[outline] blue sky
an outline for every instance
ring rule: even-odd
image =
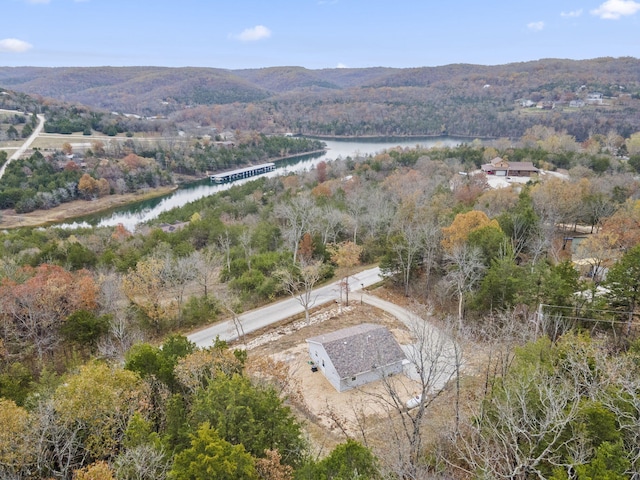
[[[179,0],[0,0],[0,66],[198,66],[234,69],[276,66],[301,66],[313,69],[343,67],[416,67],[466,63],[492,65],[549,58],[587,59],[606,56],[617,57],[625,56],[640,57],[640,3],[634,0],[518,0],[514,1],[442,0]]]

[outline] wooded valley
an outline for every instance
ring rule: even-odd
[[[456,147],[397,149],[323,162],[309,172],[254,180],[172,210],[130,232],[125,227],[8,229],[0,232],[0,475],[4,478],[109,479],[474,479],[632,479],[640,470],[640,142],[637,59],[599,59],[585,62],[545,61],[499,67],[456,66],[405,71],[380,69],[310,72],[298,68],[215,73],[234,85],[263,85],[233,103],[177,108],[156,119],[128,117],[14,93],[0,96],[0,107],[21,109],[3,117],[0,129],[20,137],[35,113],[46,112],[49,130],[87,131],[88,147],[39,149],[12,163],[0,183],[1,209],[42,208],[79,197],[91,198],[173,182],[178,175],[191,176],[323,148],[321,141],[273,133],[324,133],[333,135],[442,133],[467,128],[470,135],[497,138],[462,142]],[[307,409],[285,355],[261,355],[242,342],[215,341],[209,348],[199,348],[186,337],[196,328],[228,320],[237,322],[242,313],[282,298],[301,298],[323,283],[341,278],[344,288],[356,270],[379,264],[384,278],[367,293],[392,298],[415,315],[415,327],[401,330],[406,342],[414,346],[416,406],[410,408],[390,376],[375,395],[357,390],[349,412],[330,408],[330,427]],[[603,93],[604,103],[548,110],[518,106],[515,99],[558,101],[565,90],[577,101],[583,94]],[[39,69],[0,69],[0,83],[10,89],[35,89]],[[539,172],[526,177],[482,173],[482,165],[527,162]],[[99,76],[53,68],[45,74],[85,83],[100,97]],[[121,82],[135,82],[137,69],[103,69],[104,84],[118,72]],[[324,308],[303,300],[302,332]],[[466,81],[469,104],[454,94]],[[376,403],[384,413],[373,414],[364,407]],[[274,352],[287,338],[283,335],[271,344]],[[141,93],[138,106],[147,116],[145,97]],[[535,91],[524,88],[545,78]]]
[[[520,137],[533,125],[542,125],[566,132],[580,142],[595,134],[606,134],[613,130],[626,138],[640,129],[640,60],[633,58],[600,58],[580,61],[553,59],[494,66],[468,65],[463,64],[409,69],[376,68],[308,70],[300,67],[277,67],[253,70],[229,70],[198,68],[125,67],[119,68],[0,68],[0,87],[65,102],[80,103],[102,111],[147,117],[162,116],[182,126],[214,127],[219,130],[254,130],[265,134],[290,132],[307,135],[366,136],[449,135],[475,137]],[[134,125],[137,117],[129,117],[128,123]]]

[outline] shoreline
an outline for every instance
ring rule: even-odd
[[[182,185],[196,182],[208,179],[208,174],[203,177],[184,174],[174,174],[176,185],[160,187],[142,192],[137,192],[120,195],[111,195],[88,201],[84,200],[76,200],[62,204],[49,210],[37,210],[23,214],[18,214],[12,209],[0,210],[0,230],[21,228],[44,227],[86,216],[99,213],[138,202],[167,195],[176,190]],[[306,155],[327,152],[326,148],[324,149],[272,158],[268,160],[275,162]]]
[[[178,189],[176,185],[153,188],[143,192],[138,192],[119,195],[111,195],[88,201],[84,200],[74,200],[48,210],[38,210],[23,214],[17,214],[13,209],[0,210],[0,230],[28,227],[43,227],[81,217],[98,213],[129,204],[166,195]]]
[[[321,140],[342,141],[349,141],[361,139],[364,140],[378,140],[387,141],[395,139],[402,140],[418,139],[423,138],[429,139],[446,137],[450,138],[461,139],[472,141],[476,139],[481,140],[495,140],[500,137],[482,136],[472,136],[461,134],[456,134],[449,133],[445,134],[423,134],[401,135],[392,135],[388,136],[380,135],[352,135],[336,136],[326,135],[304,134],[299,135],[304,137]]]

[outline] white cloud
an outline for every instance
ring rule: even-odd
[[[560,16],[561,15],[563,17],[570,17],[568,18],[574,17],[578,17],[582,15],[583,11],[582,9],[578,9],[578,10],[566,12],[561,12]]]
[[[540,31],[544,29],[545,25],[543,21],[539,21],[537,22],[532,22],[526,25],[529,30],[536,31]]]
[[[640,3],[630,0],[607,0],[598,7],[597,9],[591,10],[591,14],[599,17],[603,19],[609,19],[616,20],[623,16],[627,16],[632,15],[639,11],[640,11]]]
[[[271,37],[271,31],[266,27],[262,25],[258,25],[251,28],[246,29],[238,35],[234,36],[233,37],[242,41],[250,42],[251,41],[257,41],[265,39]]]
[[[344,68],[348,68],[348,66],[340,62],[339,62],[336,67],[337,68],[341,69]]]
[[[21,53],[25,52],[31,49],[32,45],[24,41],[18,39],[12,38],[8,38],[0,40],[0,52]]]

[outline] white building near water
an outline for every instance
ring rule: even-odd
[[[311,360],[316,368],[321,371],[333,386],[340,392],[378,380],[384,377],[403,372],[403,365],[406,359],[405,355],[397,342],[389,330],[383,326],[365,323],[307,339]]]

